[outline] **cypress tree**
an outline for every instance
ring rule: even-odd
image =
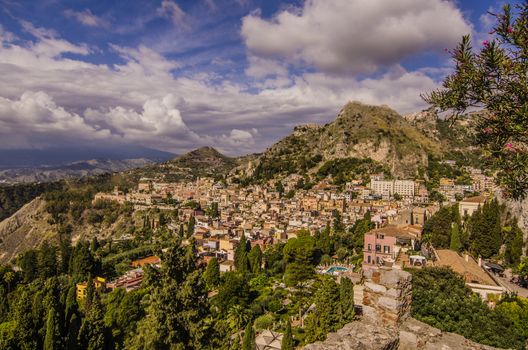
[[[249,322],[246,327],[244,333],[244,335],[242,345],[242,350],[255,350],[256,347],[255,342],[255,333],[253,327],[252,322]]]
[[[79,332],[81,325],[81,321],[79,317],[78,317],[76,313],[74,313],[69,320],[67,333],[66,340],[66,349],[71,350],[77,349],[79,348],[79,344],[78,340]]]
[[[105,348],[105,334],[106,332],[103,318],[104,314],[101,303],[97,294],[96,293],[86,314],[86,316],[83,321],[79,333],[79,341],[82,347],[89,350],[101,350]]]
[[[243,272],[247,272],[248,270],[249,263],[247,253],[247,241],[244,235],[241,238],[239,243],[235,251],[235,258],[234,256],[236,271]]]
[[[292,350],[294,349],[292,333],[291,324],[289,320],[288,320],[286,324],[286,328],[284,333],[283,336],[281,344],[281,350]]]
[[[204,273],[204,279],[209,290],[213,289],[220,284],[220,272],[219,265],[218,261],[216,257],[213,257],[210,261]]]
[[[65,311],[64,309],[65,314],[66,328],[68,327],[68,322],[71,318],[78,310],[78,306],[76,298],[76,290],[75,285],[71,285],[68,291],[68,292],[65,303]]]
[[[15,314],[15,320],[16,324],[15,333],[15,338],[19,348],[28,350],[37,349],[38,344],[37,341],[37,335],[33,318],[33,313],[31,301],[27,293],[24,291],[19,300]]]
[[[48,312],[46,327],[46,331],[44,343],[44,350],[55,350],[62,349],[62,345],[60,327],[58,313],[53,306],[51,307]]]
[[[86,293],[86,295],[84,301],[84,309],[86,312],[90,309],[92,302],[94,298],[95,292],[93,280],[91,274],[89,274],[87,282]]]
[[[460,232],[459,227],[457,223],[453,223],[451,230],[450,245],[450,249],[458,252],[462,249],[462,245],[460,236]]]
[[[179,237],[183,238],[185,236],[184,225],[182,224],[180,224],[178,234]]]
[[[341,324],[345,324],[349,322],[353,321],[355,313],[354,302],[354,297],[353,284],[351,280],[346,277],[342,277],[339,288],[340,302],[340,312]]]
[[[248,259],[251,270],[251,272],[255,273],[259,273],[261,269],[262,262],[262,258],[263,254],[261,250],[259,245],[255,245],[250,251],[248,255]]]
[[[196,224],[195,217],[193,216],[191,216],[188,223],[187,228],[187,238],[191,237],[193,235],[195,227],[195,222]]]

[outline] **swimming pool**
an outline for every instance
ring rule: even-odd
[[[327,274],[333,274],[331,275],[337,274],[348,271],[349,269],[345,267],[339,266],[331,266],[325,271],[323,272]]]

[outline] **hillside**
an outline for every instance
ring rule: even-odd
[[[162,163],[146,167],[130,172],[130,174],[137,178],[144,177],[158,179],[162,181],[172,181],[191,180],[194,178],[207,176],[220,177],[226,174],[240,163],[243,158],[232,158],[222,154],[212,147],[202,147]]]
[[[57,237],[53,232],[54,230],[52,226],[47,223],[48,215],[45,210],[45,201],[40,198],[36,198],[25,205],[12,216],[0,222],[0,262],[4,262],[8,261],[19,253],[38,246],[45,240],[53,240]]]
[[[334,121],[323,126],[313,124],[297,126],[292,134],[281,140],[263,153],[253,165],[246,167],[246,175],[258,180],[266,180],[278,175],[285,175],[293,173],[303,173],[314,174],[325,162],[346,158],[369,160],[375,168],[385,170],[399,177],[412,177],[417,175],[419,169],[426,167],[428,155],[441,156],[443,152],[441,145],[438,141],[430,138],[416,127],[393,110],[385,106],[371,106],[353,102],[346,105],[339,113]]]

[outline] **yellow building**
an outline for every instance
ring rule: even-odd
[[[86,296],[87,290],[87,282],[81,282],[76,284],[76,294],[77,300],[84,300]],[[98,276],[96,276],[93,280],[93,284],[95,288],[95,290],[103,290],[106,286],[106,279]]]

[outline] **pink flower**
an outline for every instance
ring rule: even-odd
[[[489,134],[494,130],[490,127],[486,127],[484,130],[485,133]]]
[[[505,147],[509,149],[513,149],[513,144],[512,143],[508,143],[504,145],[506,146]]]
[[[508,30],[507,29],[508,33],[512,34],[510,33],[513,33],[513,29],[511,26],[507,28],[509,29]]]
[[[489,41],[488,40],[485,40],[481,43],[485,46],[488,46],[489,45]]]

